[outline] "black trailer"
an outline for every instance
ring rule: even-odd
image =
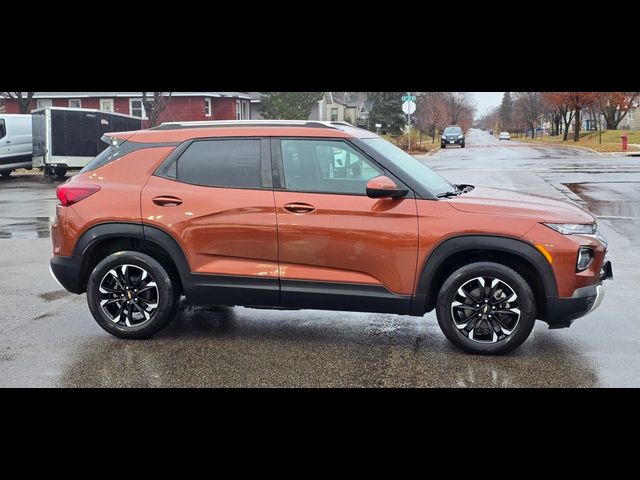
[[[42,168],[46,175],[55,175],[59,177],[64,177],[68,169],[81,168],[103,151],[108,145],[100,140],[104,134],[110,132],[140,130],[142,120],[138,117],[89,109],[54,107],[46,107],[32,111],[33,167]]]

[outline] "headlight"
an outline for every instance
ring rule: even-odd
[[[446,140],[446,136],[444,134],[443,136],[442,134],[441,139]]]
[[[460,135],[459,134],[458,139],[462,139],[464,136],[465,135]]]
[[[597,228],[595,223],[589,224],[565,224],[543,223],[546,226],[553,229],[560,233],[565,235],[574,234],[584,234],[591,235],[595,233]]]
[[[577,262],[576,266],[576,270],[579,271],[586,270],[584,269],[588,268],[593,260],[593,250],[588,247],[580,247],[578,254]]]

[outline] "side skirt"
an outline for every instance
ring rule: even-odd
[[[270,307],[290,309],[313,309],[343,311],[390,313],[406,315],[410,313],[412,295],[398,295],[379,285],[321,282],[294,280],[281,280],[270,278],[240,277],[219,275],[191,274],[184,286],[188,304],[210,304],[255,307]]]
[[[409,314],[412,296],[408,295],[396,295],[381,285],[338,283],[293,280],[281,280],[281,302],[283,307],[297,308],[348,311],[369,312],[403,314]]]

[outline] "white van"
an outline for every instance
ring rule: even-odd
[[[0,114],[0,177],[7,178],[14,169],[23,168],[32,169],[32,116],[29,114]]]

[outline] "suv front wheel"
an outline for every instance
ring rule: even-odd
[[[484,354],[503,354],[512,350],[524,342],[531,332],[535,322],[536,314],[533,292],[527,282],[514,270],[504,265],[491,262],[479,262],[467,265],[456,270],[445,280],[438,295],[436,312],[439,325],[447,338],[456,346],[469,353]]]
[[[99,325],[110,334],[123,338],[136,339],[147,338],[167,326],[175,314],[179,300],[178,290],[165,268],[151,256],[135,251],[122,251],[111,254],[98,263],[91,274],[87,287],[87,300],[91,313]]]

